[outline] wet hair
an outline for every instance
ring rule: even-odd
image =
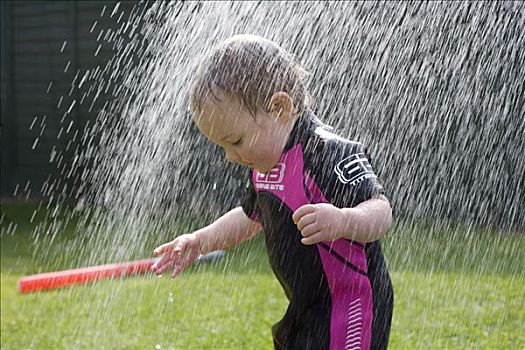
[[[310,97],[306,87],[308,74],[296,60],[294,56],[272,41],[255,35],[236,35],[218,44],[205,56],[198,69],[197,74],[190,93],[190,111],[194,114],[201,112],[204,104],[211,98],[219,100],[215,91],[220,90],[231,97],[238,98],[242,107],[247,109],[254,117],[259,109],[267,110],[272,95],[277,92],[285,92],[292,98],[294,106],[293,114],[300,114],[310,109]]]

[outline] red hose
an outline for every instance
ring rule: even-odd
[[[141,274],[149,272],[150,268],[157,259],[145,259],[115,264],[110,264],[55,272],[43,273],[22,277],[18,283],[18,289],[20,293],[25,293],[58,288],[78,284],[83,284],[102,279],[111,278],[115,278]]]

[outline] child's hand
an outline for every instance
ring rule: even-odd
[[[310,245],[325,241],[332,241],[344,236],[345,227],[349,225],[345,222],[347,219],[347,215],[343,215],[342,210],[330,204],[324,203],[319,204],[309,204],[302,206],[295,211],[292,217],[294,222],[304,238],[300,241],[306,245]]]
[[[154,256],[163,256],[150,268],[155,274],[160,275],[167,270],[174,269],[170,278],[174,278],[181,272],[193,263],[199,256],[199,242],[195,234],[185,234],[178,237],[172,241],[157,247],[154,251]]]

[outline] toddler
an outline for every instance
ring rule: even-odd
[[[171,269],[173,278],[194,262],[200,255],[226,248],[252,237],[263,229],[270,264],[289,301],[289,306],[283,318],[272,329],[275,349],[386,349],[388,341],[393,307],[393,290],[379,241],[391,225],[392,217],[390,204],[371,166],[363,145],[338,136],[318,119],[311,110],[306,84],[306,73],[292,56],[272,41],[254,35],[236,35],[214,47],[202,62],[191,91],[190,108],[195,125],[209,140],[223,148],[228,161],[244,165],[251,169],[251,181],[241,206],[230,211],[208,226],[189,234],[185,234],[155,249],[154,254],[161,257],[151,268],[157,275]]]

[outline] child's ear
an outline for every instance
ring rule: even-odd
[[[285,92],[277,92],[272,95],[269,105],[269,112],[279,121],[285,123],[293,119],[293,101],[291,97]]]

